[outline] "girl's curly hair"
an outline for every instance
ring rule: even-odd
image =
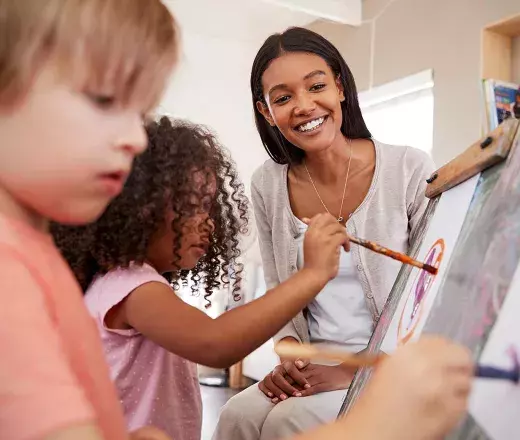
[[[121,194],[111,202],[104,213],[95,223],[82,227],[53,224],[51,228],[56,244],[71,267],[83,290],[87,289],[96,274],[105,273],[117,267],[127,267],[133,262],[142,264],[151,238],[164,224],[168,212],[172,210],[176,214],[171,226],[176,238],[172,246],[176,257],[180,248],[183,224],[202,207],[193,201],[205,199],[210,194],[213,202],[209,210],[209,218],[214,222],[214,231],[211,236],[209,250],[192,270],[182,270],[170,275],[170,281],[178,288],[180,283],[187,286],[189,277],[193,282],[191,288],[195,294],[202,285],[205,289],[204,297],[210,306],[209,296],[215,288],[232,286],[233,298],[238,299],[243,266],[239,261],[239,234],[247,233],[249,206],[243,185],[238,179],[235,165],[213,134],[205,127],[181,121],[173,121],[163,116],[159,121],[147,123],[148,149],[135,159],[132,171]],[[202,171],[207,177],[204,185],[195,185],[193,179],[194,171]],[[213,192],[215,179],[217,192]]]

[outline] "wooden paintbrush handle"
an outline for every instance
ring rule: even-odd
[[[434,267],[416,260],[405,254],[391,250],[376,243],[356,237],[349,235],[350,241],[361,246],[371,250],[382,255],[384,255],[406,264],[411,265],[426,271],[435,275],[437,274],[437,268]]]
[[[344,364],[355,367],[372,366],[382,359],[382,355],[373,355],[362,353],[358,354],[344,351],[319,349],[309,344],[302,344],[291,342],[284,342],[282,341],[276,345],[275,352],[281,357],[293,359],[317,359],[339,361]]]

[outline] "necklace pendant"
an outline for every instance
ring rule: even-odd
[[[337,221],[340,222],[340,223],[344,221],[344,219],[341,215],[340,217],[338,217]]]

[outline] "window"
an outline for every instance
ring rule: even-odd
[[[374,138],[384,143],[398,145],[405,145],[415,147],[431,154],[433,141],[433,111],[434,107],[433,86],[433,73],[431,69],[405,78],[373,88],[359,94],[359,100],[364,119]]]

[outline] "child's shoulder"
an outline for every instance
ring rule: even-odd
[[[12,220],[0,214],[0,258],[3,260],[9,259],[25,266],[34,276],[36,272],[41,276],[50,272],[60,276],[63,268],[66,273],[68,269],[54,243],[50,234],[38,231],[26,224]],[[4,265],[0,265],[0,273],[6,270]]]
[[[104,296],[113,294],[118,295],[122,294],[126,295],[141,285],[151,282],[159,282],[165,284],[169,284],[167,280],[161,275],[151,266],[145,263],[141,264],[130,263],[129,267],[119,267],[112,270],[107,273],[96,276],[94,280],[87,290],[86,295],[89,297],[95,295],[100,295]]]
[[[94,282],[100,282],[109,283],[120,282],[126,280],[132,280],[149,282],[150,281],[157,281],[167,283],[166,279],[161,275],[150,265],[146,263],[139,264],[135,263],[131,263],[128,267],[118,267],[104,274],[97,277]]]
[[[162,276],[151,266],[147,264],[132,264],[128,268],[121,267],[113,269],[107,273],[96,276],[94,280],[88,288],[85,294],[85,303],[91,315],[100,319],[100,323],[104,321],[105,314],[115,305],[122,301],[135,290],[139,287],[147,283],[156,282],[169,285],[168,281]]]
[[[47,315],[53,322],[65,312],[67,319],[81,317],[83,307],[80,288],[68,266],[58,250],[49,234],[32,228],[29,225],[17,222],[0,215],[0,280],[3,284],[0,288],[0,296],[3,301],[7,301],[10,314],[14,317],[17,311],[13,298],[23,305],[22,309],[37,311],[37,317]],[[67,325],[55,327],[60,333]],[[65,321],[70,324],[68,320],[61,320],[62,325]]]
[[[0,214],[0,243],[1,247],[18,248],[23,252],[27,247],[31,247],[35,244],[43,239],[44,235],[39,233],[23,223],[12,220],[5,216]]]

